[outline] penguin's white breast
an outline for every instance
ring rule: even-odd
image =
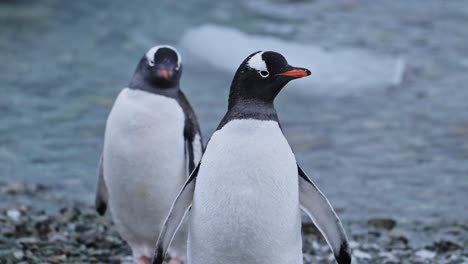
[[[145,92],[126,88],[119,95],[108,118],[105,135],[104,152],[104,173],[106,184],[109,190],[109,201],[112,214],[121,232],[130,233],[135,237],[144,236],[158,236],[147,230],[154,230],[162,222],[174,199],[186,179],[185,164],[185,155],[183,130],[185,120],[183,110],[174,99]]]
[[[223,263],[238,263],[242,259],[248,263],[252,263],[253,258],[259,258],[260,263],[298,263],[302,261],[297,167],[294,155],[277,122],[247,119],[230,121],[220,130],[214,133],[203,156],[197,180],[190,220],[190,248],[189,255],[194,263],[212,263],[208,256],[218,256]]]

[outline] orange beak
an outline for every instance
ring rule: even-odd
[[[167,71],[163,69],[158,70],[160,71],[160,73],[164,79],[169,80],[169,76]]]
[[[277,75],[293,77],[294,78],[300,78],[305,77],[310,75],[311,73],[309,70],[305,69],[294,69],[281,73],[277,74]]]

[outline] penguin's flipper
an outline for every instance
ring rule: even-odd
[[[174,202],[164,223],[157,242],[155,252],[152,263],[155,264],[162,264],[164,260],[167,250],[171,243],[173,238],[183,219],[186,213],[191,206],[193,198],[195,187],[196,178],[200,167],[200,162],[186,182],[182,188]]]
[[[195,166],[199,161],[202,155],[203,151],[203,144],[202,139],[200,133],[195,131],[193,131],[186,133],[184,131],[185,143],[186,146],[185,149],[187,163],[188,175],[194,170]],[[191,126],[187,126],[187,123],[186,125],[186,130],[191,130]]]
[[[301,207],[309,216],[325,238],[332,250],[336,259],[339,264],[347,264],[351,263],[351,258],[350,251],[346,235],[340,220],[328,200],[304,172],[298,164],[299,182],[299,188],[300,194],[299,196]]]
[[[184,112],[185,116],[185,120],[184,133],[186,158],[188,166],[188,176],[195,168],[196,164],[198,164],[202,156],[203,152],[203,142],[200,127],[197,120],[195,113],[192,108],[190,104],[182,91],[179,92],[178,100]]]
[[[103,156],[102,154],[99,162],[98,177],[98,179],[97,188],[95,200],[95,206],[96,210],[100,215],[104,215],[106,211],[107,207],[108,199],[108,193],[104,178],[103,161]]]

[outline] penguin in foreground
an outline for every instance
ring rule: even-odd
[[[310,70],[290,66],[282,55],[275,52],[255,52],[243,61],[235,74],[230,90],[228,111],[209,141],[201,161],[194,170],[177,197],[165,222],[157,243],[153,263],[161,264],[173,237],[187,210],[191,207],[189,222],[188,257],[188,264],[303,264],[301,229],[301,208],[310,216],[329,244],[338,263],[343,264],[351,263],[350,250],[345,232],[339,219],[327,199],[305,173],[297,163],[292,150],[283,134],[274,105],[274,98],[289,81],[310,75]]]
[[[105,131],[104,146],[99,166],[98,185],[95,204],[97,212],[103,216],[108,206],[118,231],[131,247],[135,263],[149,263],[161,227],[174,200],[202,155],[203,147],[201,133],[194,111],[178,85],[182,72],[181,58],[175,48],[168,46],[154,46],[140,60],[128,88],[123,89],[118,96],[108,117]],[[176,237],[171,258],[176,260],[184,257],[186,253],[186,231]]]

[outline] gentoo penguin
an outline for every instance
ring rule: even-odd
[[[168,46],[155,46],[148,50],[139,62],[128,87],[121,91],[114,104],[107,120],[103,150],[99,167],[98,186],[96,197],[96,209],[99,214],[104,214],[108,205],[118,231],[130,246],[136,263],[149,263],[161,227],[174,199],[201,157],[203,149],[202,137],[195,113],[179,86],[182,69],[181,59],[175,48]],[[186,235],[182,234],[174,247],[174,257],[184,258],[186,251]]]
[[[230,89],[228,110],[209,142],[201,161],[188,179],[175,201],[161,231],[156,247],[153,263],[160,264],[173,237],[188,208],[191,207],[189,223],[188,254],[188,264],[303,264],[301,232],[301,208],[309,215],[326,239],[338,263],[343,264],[351,262],[350,252],[345,232],[339,219],[327,199],[296,162],[295,156],[283,134],[274,105],[274,98],[289,81],[310,75],[310,70],[290,66],[283,56],[275,52],[255,52],[243,61],[236,73]]]

